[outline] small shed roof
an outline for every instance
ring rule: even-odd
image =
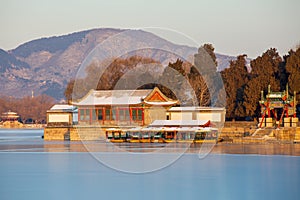
[[[210,124],[210,120],[155,120],[148,126],[151,127],[208,127]]]
[[[5,112],[1,114],[3,115],[0,117],[4,118],[8,118],[11,119],[15,118],[19,118],[19,115],[15,112],[7,111],[9,112]]]
[[[16,114],[18,113],[9,111],[7,112],[1,113],[4,115],[18,115]]]
[[[77,107],[73,105],[65,104],[55,104],[55,105],[51,107],[49,111],[52,112],[58,112],[56,111],[63,112],[69,112],[76,111],[77,109]]]
[[[173,112],[189,112],[193,111],[193,112],[197,111],[201,112],[199,111],[225,111],[225,108],[223,107],[173,107],[168,110],[168,111]]]

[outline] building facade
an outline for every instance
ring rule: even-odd
[[[145,126],[151,123],[155,120],[162,120],[166,119],[166,111],[173,106],[178,105],[178,101],[166,97],[157,87],[151,90],[92,90],[80,100],[76,102],[72,102],[72,104],[78,107],[78,125],[100,125],[103,127],[123,127]]]
[[[212,122],[219,123],[224,123],[225,121],[226,109],[221,107],[173,107],[168,110],[167,115],[167,119],[172,120],[208,120]]]
[[[146,129],[157,125],[158,122],[164,122],[163,126],[176,126],[175,122],[179,124],[178,126],[186,128],[186,125],[189,129],[198,128],[204,126],[209,126],[211,122],[223,122],[225,119],[225,108],[188,107],[177,107],[181,105],[178,100],[174,100],[167,97],[157,88],[147,90],[91,90],[83,97],[77,101],[71,102],[71,105],[56,105],[47,112],[47,127],[45,128],[44,137],[45,140],[97,140],[105,138],[107,131],[111,130],[115,131],[130,130],[136,128]]]
[[[51,109],[47,111],[47,126],[71,126],[78,123],[78,110],[76,106],[64,104],[58,104],[51,107]]]
[[[259,102],[261,109],[261,117],[259,118],[259,122],[258,126],[261,128],[262,127],[274,127],[274,126],[278,128],[282,126],[287,127],[297,127],[298,121],[299,121],[296,115],[296,107],[298,103],[296,99],[296,93],[294,90],[294,95],[289,95],[288,85],[286,85],[286,89],[282,92],[275,92],[271,90],[271,86],[269,84],[268,88],[268,92],[265,97],[263,91],[261,91],[261,99]]]
[[[19,121],[17,120],[21,117],[15,112],[7,111],[9,112],[6,112],[2,113],[1,118],[3,122],[9,121],[10,122]]]

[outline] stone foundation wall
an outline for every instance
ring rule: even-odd
[[[242,138],[248,135],[250,135],[250,128],[238,127],[223,127],[219,132],[219,133],[218,137],[224,141],[225,142],[235,142],[239,143],[240,140],[242,140]]]
[[[70,129],[70,140],[74,141],[83,140],[104,140],[106,139],[105,130],[99,127],[72,127],[74,128]]]
[[[22,128],[25,126],[23,124],[17,121],[7,121],[3,123],[3,128]]]
[[[297,142],[299,142],[300,144],[300,127],[297,127],[296,130],[294,141]]]
[[[251,121],[247,122],[249,121],[227,121],[224,123],[224,127],[237,127],[248,128],[252,128],[257,126],[257,122]]]
[[[253,122],[240,123],[232,122],[234,123],[225,123],[225,126],[219,132],[219,138],[222,138],[224,142],[243,143],[255,143],[278,142],[289,142],[300,142],[300,127],[286,127],[278,129],[271,128],[267,128],[257,129],[253,127]],[[105,129],[97,126],[79,126],[63,127],[46,127],[44,131],[44,140],[70,140],[74,141],[87,140],[106,140]]]
[[[282,128],[280,129],[275,129],[274,131],[274,135],[277,140],[288,141],[294,141],[296,132],[296,128]]]
[[[44,132],[44,140],[67,140],[69,136],[70,132],[70,128],[68,127],[45,127]]]

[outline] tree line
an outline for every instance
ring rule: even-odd
[[[198,101],[197,105],[206,106],[210,105],[210,99],[208,89],[202,77],[191,63],[177,59],[175,62],[169,63],[167,67],[163,65],[159,62],[150,58],[141,57],[141,56],[134,55],[126,58],[117,58],[113,59],[107,68],[103,72],[102,70],[103,63],[91,63],[86,69],[86,77],[81,79],[71,80],[68,84],[65,91],[65,96],[68,101],[75,101],[83,97],[91,89],[101,90],[132,89],[152,89],[157,86],[167,97],[180,100],[182,106],[195,105],[195,102],[190,98],[193,94]]]
[[[26,121],[30,123],[41,123],[46,122],[46,111],[48,110],[54,105],[55,101],[52,97],[43,94],[35,97],[26,96],[22,98],[17,98],[9,96],[4,96],[0,97],[0,115],[5,112],[11,111],[13,112],[17,112],[20,117],[20,121],[25,123]]]
[[[268,85],[270,84],[273,91],[283,91],[288,83],[290,95],[296,90],[298,99],[300,102],[300,46],[295,50],[290,50],[287,55],[281,57],[275,48],[270,48],[261,55],[247,63],[247,54],[238,55],[236,60],[232,60],[228,68],[220,72],[226,94],[222,92],[222,86],[218,84],[217,77],[214,75],[217,69],[217,61],[213,45],[209,44],[204,44],[194,56],[194,63],[197,67],[187,61],[179,59],[165,67],[161,66],[160,62],[152,59],[134,55],[126,58],[115,58],[109,61],[104,61],[104,63],[92,63],[87,67],[85,78],[70,81],[67,86],[65,93],[66,98],[71,101],[82,98],[90,89],[106,90],[117,89],[151,89],[157,86],[167,96],[174,99],[179,99],[182,107],[191,105],[195,106],[195,102],[191,102],[191,97],[188,93],[194,93],[197,100],[196,106],[226,106],[226,116],[227,120],[252,120],[260,117],[260,111],[259,102],[261,91],[267,92]],[[141,65],[145,68],[141,71],[135,71],[133,70]],[[226,99],[225,105],[218,103],[218,99]],[[151,71],[156,70],[162,67],[161,73],[151,73]],[[100,67],[104,65],[108,65],[105,69]],[[130,75],[130,70],[135,72]],[[201,53],[205,50],[205,54]]]
[[[181,106],[226,106],[226,116],[227,120],[236,120],[255,119],[260,116],[260,108],[258,102],[260,98],[260,91],[267,92],[268,85],[270,84],[273,91],[283,91],[288,83],[290,95],[296,90],[298,102],[300,99],[300,46],[294,50],[290,50],[287,55],[281,57],[275,48],[271,48],[267,50],[261,55],[247,63],[247,54],[238,55],[236,60],[232,60],[228,68],[220,72],[226,93],[222,93],[220,88],[210,72],[216,72],[217,68],[217,61],[213,45],[209,44],[204,44],[194,56],[194,63],[197,67],[185,60],[178,59],[164,67],[160,62],[150,58],[135,55],[131,55],[127,57],[115,58],[101,62],[91,63],[86,69],[86,77],[79,79],[70,81],[67,86],[65,92],[66,99],[70,101],[80,99],[91,89],[105,90],[118,89],[151,89],[157,86],[167,97],[180,100]],[[28,96],[21,98],[10,97],[4,96],[0,97],[0,114],[9,111],[17,112],[21,116],[21,120],[24,122],[29,119],[41,122],[46,120],[46,112],[56,102],[53,98],[44,94],[32,98]],[[219,98],[226,98],[225,105],[216,104]],[[197,103],[191,101],[191,94],[196,97]],[[107,65],[108,67],[104,69],[99,66]],[[203,55],[201,51],[207,52]],[[218,95],[213,96],[213,93]]]
[[[296,91],[298,101],[300,101],[300,46],[295,50],[290,50],[287,55],[281,57],[275,48],[270,48],[261,55],[250,61],[250,71],[248,71],[246,57],[247,55],[239,55],[236,60],[230,62],[230,67],[221,72],[226,91],[226,115],[227,119],[243,120],[246,119],[255,119],[260,116],[260,106],[259,108],[260,91],[264,91],[265,95],[268,89],[268,85],[271,85],[272,91],[281,91],[285,90],[287,83],[290,95],[293,95],[294,91]]]

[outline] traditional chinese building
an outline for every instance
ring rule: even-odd
[[[296,116],[296,107],[297,103],[296,98],[296,92],[294,92],[294,96],[290,95],[289,96],[288,85],[286,86],[286,90],[282,92],[277,92],[271,91],[271,87],[269,84],[268,89],[268,93],[265,97],[263,91],[261,91],[261,99],[259,103],[261,107],[261,117],[259,120],[259,127],[274,127],[274,126],[278,127],[282,126],[287,127],[293,126],[291,127],[296,127],[298,122],[298,118]]]
[[[14,121],[19,121],[17,120],[21,117],[15,112],[14,112],[8,111],[10,112],[6,112],[2,113],[1,117],[2,121],[6,122],[7,121],[13,122]]]
[[[224,123],[225,121],[226,109],[223,107],[173,107],[168,110],[167,115],[167,119],[172,120],[208,120],[212,122],[219,123]]]
[[[104,138],[107,131],[111,130],[115,132],[117,130],[120,132],[137,128],[147,129],[149,127],[156,126],[156,123],[163,122],[169,126],[174,126],[178,128],[177,123],[184,128],[187,124],[189,129],[193,130],[203,126],[209,126],[211,122],[222,122],[225,118],[225,108],[186,107],[178,107],[180,104],[178,100],[171,99],[165,96],[157,87],[153,89],[139,90],[90,90],[85,96],[78,100],[71,102],[71,105],[57,105],[51,108],[47,113],[47,126],[44,133],[45,140],[62,140],[66,139],[75,140],[100,140]]]
[[[76,106],[64,104],[56,104],[49,110],[47,112],[47,126],[70,126],[78,123],[78,111]]]
[[[145,126],[151,123],[155,120],[166,120],[166,113],[169,108],[178,104],[178,101],[166,97],[156,86],[156,88],[148,90],[90,90],[81,100],[71,103],[78,107],[78,125],[100,125],[103,127],[124,127]]]

